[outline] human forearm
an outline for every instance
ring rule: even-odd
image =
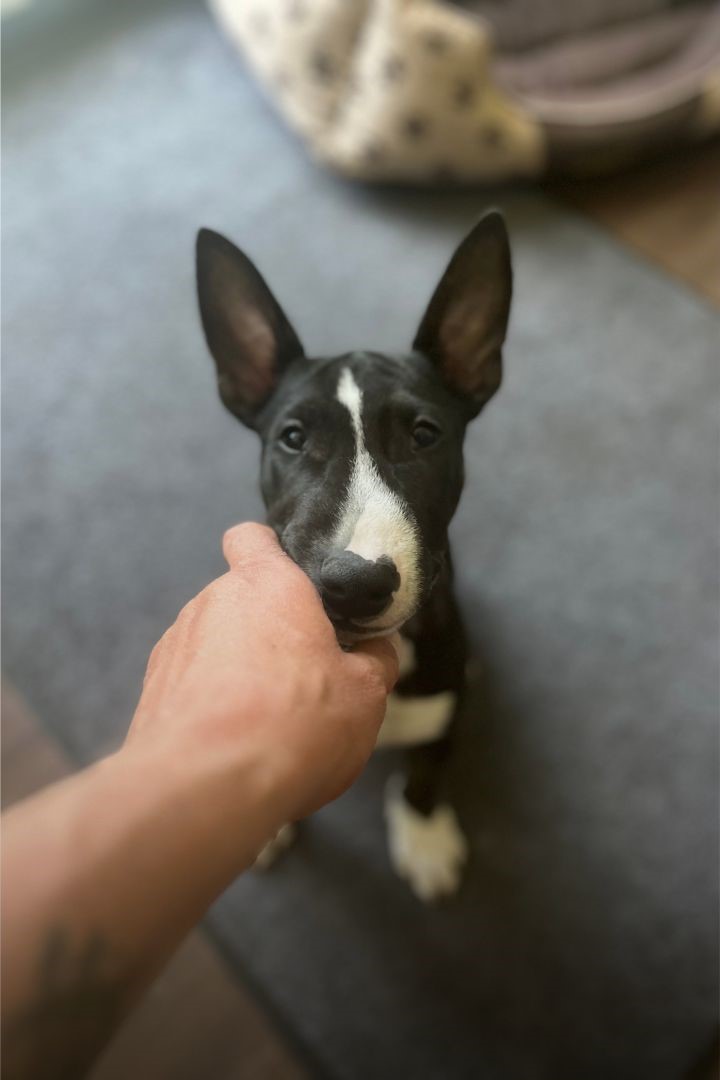
[[[248,864],[279,823],[282,812],[272,779],[257,754],[246,747],[230,754],[156,759],[153,752],[126,749],[6,814],[3,842],[3,1000],[4,1062],[8,1077],[78,1075],[152,977],[221,890]]]
[[[188,603],[153,651],[125,747],[118,754],[10,812],[4,824],[3,959],[4,1075],[23,1077],[77,1076],[139,993],[207,907],[283,823],[298,819],[340,794],[353,780],[371,752],[398,667],[388,642],[369,642],[349,653],[341,650],[312,584],[281,551],[272,532],[250,524],[231,530],[223,539],[230,570]]]

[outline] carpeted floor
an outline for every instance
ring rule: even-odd
[[[194,309],[191,251],[198,224],[225,230],[255,256],[312,350],[329,352],[356,345],[398,347],[406,343],[451,248],[489,200],[503,205],[513,236],[518,279],[504,390],[468,439],[468,484],[453,532],[462,598],[478,661],[452,787],[474,851],[468,880],[458,900],[434,912],[421,908],[389,873],[379,802],[390,760],[376,760],[352,792],[308,823],[297,846],[269,876],[240,879],[209,915],[213,935],[307,1050],[312,1074],[355,1080],[396,1077],[501,1080],[676,1080],[712,1039],[717,1007],[716,885],[717,881],[717,367],[720,318],[708,305],[554,202],[531,192],[438,193],[359,190],[316,170],[277,122],[198,3],[77,3],[70,27],[45,36],[20,21],[4,42],[4,668],[78,761],[89,759],[122,736],[150,647],[185,600],[221,568],[218,535],[234,519],[258,516],[255,441],[219,408]]]

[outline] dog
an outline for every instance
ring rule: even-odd
[[[463,488],[463,442],[467,424],[478,415],[502,383],[502,353],[511,305],[512,273],[508,234],[500,212],[488,211],[457,248],[428,305],[410,351],[400,354],[356,350],[334,357],[308,357],[276,299],[249,258],[220,234],[202,228],[197,239],[197,285],[202,328],[216,367],[220,399],[235,417],[258,433],[262,442],[261,487],[269,521],[283,549],[312,579],[343,648],[366,638],[402,633],[401,677],[388,705],[377,747],[402,747],[407,769],[388,783],[385,806],[391,864],[419,898],[430,902],[452,894],[458,888],[469,849],[453,808],[440,802],[439,785],[443,763],[449,753],[465,680],[466,642],[453,591],[448,529]],[[257,863],[266,866],[293,835],[289,824],[261,854]]]

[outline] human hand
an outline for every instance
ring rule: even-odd
[[[278,824],[303,816],[336,797],[352,783],[372,751],[384,714],[387,693],[397,679],[397,656],[389,641],[374,640],[345,653],[339,646],[331,624],[309,579],[281,550],[272,530],[249,522],[226,532],[222,548],[231,569],[188,603],[151,653],[141,698],[129,732],[128,745],[155,747],[169,763],[180,759],[247,763],[248,752],[277,802]]]

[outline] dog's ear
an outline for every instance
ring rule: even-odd
[[[248,426],[253,427],[257,413],[275,388],[280,375],[288,364],[304,355],[302,346],[292,327],[260,274],[249,259],[225,237],[208,229],[201,229],[198,234],[196,248],[197,289],[203,329],[208,346],[216,364],[220,397],[228,409]]]
[[[413,344],[414,349],[424,354],[437,365],[448,385],[466,399],[474,416],[499,388],[502,376],[502,346],[505,339],[512,293],[512,275],[509,241],[502,214],[495,210],[487,212],[457,249],[431,299]]]

